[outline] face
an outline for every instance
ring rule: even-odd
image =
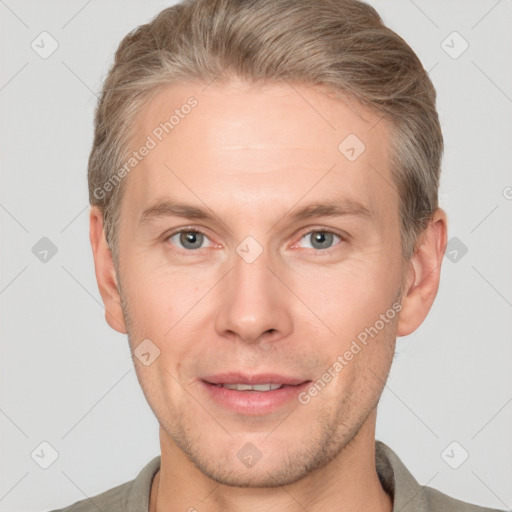
[[[398,199],[389,170],[389,128],[376,114],[335,99],[312,87],[269,84],[262,87],[235,81],[207,86],[191,84],[173,85],[154,98],[138,120],[133,150],[152,140],[155,144],[125,179],[120,219],[118,283],[124,312],[119,321],[128,332],[131,351],[145,351],[147,366],[134,356],[137,375],[145,395],[161,426],[165,445],[182,450],[201,472],[221,483],[242,486],[287,485],[333,460],[348,442],[355,438],[376,406],[392,361],[404,271],[401,254]],[[166,134],[161,125],[178,109],[178,120]],[[197,103],[191,108],[181,108],[192,95]]]

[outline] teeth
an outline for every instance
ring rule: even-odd
[[[282,387],[282,385],[276,384],[261,384],[253,385],[245,384],[239,383],[241,384],[226,384],[218,385],[219,387],[223,387],[228,389],[242,391],[257,391],[264,392],[278,389]]]

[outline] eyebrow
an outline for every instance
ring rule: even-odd
[[[313,202],[299,208],[293,209],[281,217],[274,225],[285,219],[292,221],[296,221],[305,220],[316,217],[333,217],[350,216],[359,217],[365,219],[371,219],[373,215],[372,211],[367,207],[361,203],[349,198],[339,198],[318,202]],[[203,220],[213,222],[222,222],[211,210],[192,205],[171,200],[161,200],[144,210],[140,218],[140,223],[144,223],[154,219],[176,216],[182,218]]]

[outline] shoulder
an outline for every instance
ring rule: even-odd
[[[435,512],[503,512],[496,509],[482,507],[455,499],[433,488],[428,487],[424,487],[423,491],[425,499],[428,504],[428,510]]]
[[[376,467],[379,478],[383,487],[394,500],[393,512],[504,512],[499,510],[482,507],[455,499],[433,488],[419,484],[395,452],[388,446],[380,441],[376,441]]]
[[[96,512],[99,510],[103,510],[111,512],[120,512],[124,510],[123,503],[123,497],[126,496],[134,482],[130,481],[103,492],[95,496],[78,501],[64,508],[50,511],[51,512]]]
[[[112,488],[94,496],[76,502],[64,508],[48,511],[51,512],[96,512],[100,511],[107,512],[122,512],[129,510],[132,512],[147,512],[149,505],[151,487],[153,479],[160,467],[161,457],[157,456],[147,463],[145,467],[141,470],[135,479]]]

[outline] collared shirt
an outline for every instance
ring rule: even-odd
[[[399,458],[389,447],[380,441],[376,441],[376,468],[381,484],[385,490],[393,498],[393,512],[500,512],[495,509],[484,508],[454,499],[430,487],[422,486],[418,483]],[[160,467],[161,456],[157,456],[146,465],[134,480],[120,485],[93,497],[79,501],[65,508],[51,512],[96,512],[100,510],[104,512],[148,512],[151,487],[153,479]]]

